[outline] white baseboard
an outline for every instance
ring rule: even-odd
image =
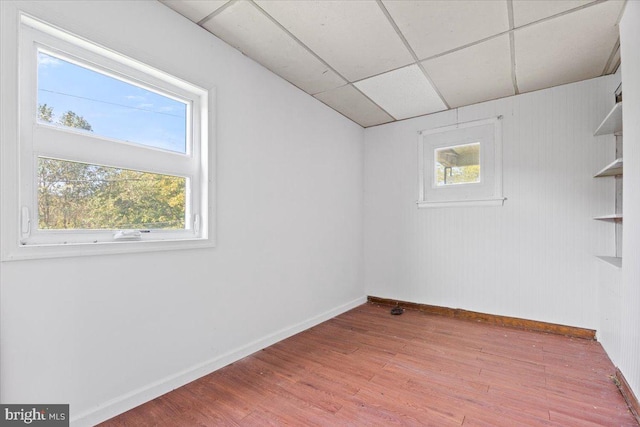
[[[118,397],[99,405],[95,408],[71,417],[70,423],[72,427],[92,426],[138,406],[221,368],[280,341],[305,330],[365,303],[367,299],[365,295],[354,300],[287,328],[282,329],[265,337],[252,342],[242,347],[215,358],[194,366]]]

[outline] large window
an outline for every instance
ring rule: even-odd
[[[441,207],[483,205],[488,206],[501,206],[504,200],[502,193],[502,154],[501,121],[499,117],[427,130],[420,132],[419,147],[419,207]]]
[[[18,199],[16,204],[19,234],[14,250],[3,248],[3,259],[39,256],[57,256],[130,250],[150,250],[212,244],[208,223],[211,215],[210,164],[207,126],[208,108],[208,91],[27,16],[22,16],[20,39],[19,111],[20,115],[17,179],[19,183]]]

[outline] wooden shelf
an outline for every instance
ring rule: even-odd
[[[606,135],[611,134],[617,134],[622,132],[622,102],[620,102],[615,104],[613,108],[598,127],[594,133],[594,136]]]
[[[594,177],[605,177],[623,175],[623,159],[620,157],[597,173]]]
[[[607,215],[595,217],[592,219],[597,220],[609,221],[618,222],[622,222],[623,218],[623,214],[614,214],[610,215]]]
[[[622,266],[622,258],[620,257],[600,256],[596,257],[616,267],[621,268]]]

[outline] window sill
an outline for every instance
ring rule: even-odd
[[[193,239],[142,241],[129,241],[85,243],[28,245],[13,247],[2,252],[2,262],[14,261],[57,258],[137,253],[190,249],[215,247],[215,241],[210,238]]]
[[[488,206],[503,206],[506,198],[494,198],[490,199],[470,200],[446,201],[420,201],[416,202],[419,208],[434,208],[457,207],[465,207]]]

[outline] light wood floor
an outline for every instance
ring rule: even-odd
[[[615,369],[598,342],[519,330],[409,311],[400,316],[390,316],[389,308],[366,304],[237,362],[106,422],[103,426],[139,426],[156,425],[179,426],[254,426],[275,425],[312,426],[461,425],[494,426],[638,426],[610,377]]]

